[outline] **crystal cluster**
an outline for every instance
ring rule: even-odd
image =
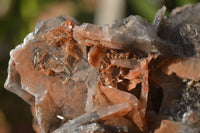
[[[140,133],[145,132],[153,132],[158,133],[169,132],[173,133],[180,132],[196,132],[200,131],[200,61],[199,56],[200,52],[199,45],[200,38],[199,23],[200,16],[198,13],[200,10],[200,4],[194,5],[189,5],[176,9],[168,16],[164,15],[166,8],[164,7],[158,11],[152,24],[147,23],[146,20],[139,16],[130,16],[124,19],[115,21],[111,27],[107,25],[100,26],[87,23],[81,24],[71,17],[67,16],[61,16],[39,22],[32,33],[28,34],[23,43],[10,52],[10,57],[8,72],[8,77],[5,84],[5,88],[19,96],[31,105],[34,118],[33,126],[36,132],[51,132],[55,133],[62,132],[70,133],[75,132],[111,132],[136,132]]]

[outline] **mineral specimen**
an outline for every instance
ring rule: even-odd
[[[34,127],[37,132],[64,132],[68,133],[77,132],[139,132],[153,132],[157,133],[170,132],[174,133],[179,132],[196,132],[200,131],[200,87],[199,83],[200,77],[199,40],[199,31],[200,22],[196,21],[199,17],[200,4],[192,5],[182,8],[175,9],[168,17],[164,15],[166,7],[161,8],[156,15],[153,25],[148,23],[141,16],[130,16],[122,20],[116,20],[110,28],[108,25],[101,26],[85,23],[81,25],[74,19],[68,16],[61,16],[40,22],[36,26],[35,30],[25,38],[23,43],[10,52],[11,58],[9,62],[8,77],[5,84],[5,88],[19,96],[31,105],[34,118]],[[192,12],[193,17],[189,17]]]

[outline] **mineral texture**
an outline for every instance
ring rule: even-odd
[[[71,133],[86,133],[90,132],[111,133],[127,133],[157,133],[200,132],[200,43],[200,4],[195,5],[189,5],[175,9],[169,16],[164,16],[166,8],[163,6],[156,15],[152,24],[149,24],[146,20],[139,16],[130,16],[121,20],[116,20],[111,27],[107,25],[100,26],[88,23],[80,24],[74,19],[68,16],[61,16],[39,22],[33,32],[27,35],[23,42],[10,52],[10,57],[8,72],[8,76],[5,85],[6,89],[16,94],[30,104],[34,118],[33,126],[36,132]]]

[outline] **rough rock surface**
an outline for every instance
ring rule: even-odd
[[[10,57],[8,72],[8,77],[5,84],[5,88],[19,96],[31,105],[34,118],[33,126],[36,132],[64,132],[69,133],[73,132],[77,133],[82,132],[151,132],[160,133],[169,132],[173,133],[180,132],[200,132],[200,73],[199,44],[200,40],[199,27],[200,26],[199,17],[200,4],[176,8],[168,17],[164,15],[166,8],[161,8],[156,15],[153,24],[146,23],[146,20],[139,16],[130,16],[122,20],[116,20],[110,28],[108,25],[101,26],[85,23],[81,25],[75,20],[68,16],[61,16],[47,20],[42,21],[37,24],[35,30],[26,37],[23,43],[10,52]]]

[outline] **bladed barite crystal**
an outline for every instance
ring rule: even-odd
[[[192,5],[185,8],[178,8],[174,11],[168,17],[164,15],[166,8],[164,7],[159,10],[154,20],[153,24],[149,24],[146,20],[139,16],[130,16],[124,19],[115,21],[111,27],[107,25],[102,26],[86,23],[80,25],[76,20],[68,16],[62,16],[39,22],[36,26],[34,32],[28,34],[23,43],[10,52],[10,57],[8,72],[8,77],[5,84],[5,88],[19,96],[31,105],[35,120],[34,127],[37,132],[65,132],[67,133],[76,132],[149,132],[162,133],[169,128],[171,133],[190,131],[200,131],[199,125],[200,121],[200,102],[199,98],[200,94],[200,71],[199,67],[200,62],[199,55],[199,29],[194,28],[200,26],[199,21],[191,21],[191,19],[195,19],[199,17],[200,4]],[[188,18],[188,13],[194,13],[192,18]],[[196,120],[191,119],[195,115]],[[185,13],[187,17],[183,17]],[[194,35],[192,31],[196,31]]]

